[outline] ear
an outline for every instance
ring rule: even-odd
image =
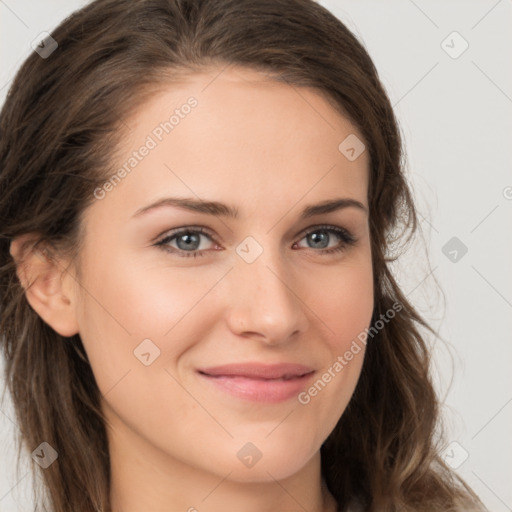
[[[16,264],[16,273],[21,284],[25,290],[25,294],[28,302],[38,315],[59,334],[66,337],[72,336],[78,333],[78,325],[75,312],[77,287],[74,277],[68,270],[69,262],[58,258],[45,246],[41,249],[35,246],[36,234],[26,234],[12,239],[10,246],[10,253]]]

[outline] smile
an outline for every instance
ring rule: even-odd
[[[307,385],[316,370],[300,364],[288,363],[269,365],[258,363],[247,363],[226,365],[198,370],[199,376],[208,382],[218,390],[236,397],[247,400],[268,403],[278,403],[296,397]]]

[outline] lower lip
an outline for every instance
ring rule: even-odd
[[[199,373],[200,376],[207,380],[219,389],[237,397],[252,401],[271,403],[278,403],[295,397],[304,389],[311,378],[314,372],[312,372],[301,377],[286,380],[270,379],[266,380],[260,379],[255,379],[243,377],[211,376]]]

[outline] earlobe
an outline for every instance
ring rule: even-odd
[[[34,235],[23,235],[11,241],[10,252],[16,264],[16,272],[19,280],[25,291],[25,295],[30,305],[39,316],[58,333],[66,337],[74,336],[79,331],[76,319],[73,277],[67,270],[65,262],[59,259],[46,248],[34,247]]]

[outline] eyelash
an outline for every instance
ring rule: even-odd
[[[189,227],[187,228],[179,228],[169,233],[162,239],[153,245],[167,252],[183,257],[196,257],[205,255],[206,250],[186,251],[169,247],[167,244],[180,235],[187,234],[191,234],[200,233],[212,239],[210,232],[201,227]],[[314,252],[318,252],[322,255],[327,255],[340,252],[346,249],[347,246],[351,246],[355,244],[357,240],[346,230],[338,227],[327,225],[316,226],[305,233],[299,241],[311,234],[320,231],[333,233],[341,239],[340,245],[329,249],[316,250],[311,248]]]

